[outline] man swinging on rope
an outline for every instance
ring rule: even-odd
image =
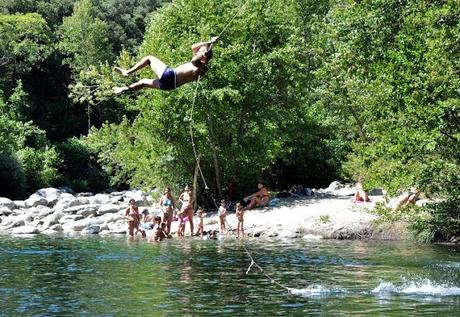
[[[157,78],[153,79],[144,78],[128,86],[116,87],[112,88],[113,92],[118,95],[128,91],[138,90],[145,87],[166,90],[172,90],[186,83],[197,80],[199,76],[203,75],[207,70],[206,65],[212,57],[213,53],[211,47],[218,39],[218,37],[213,37],[210,41],[199,43],[192,45],[193,56],[191,61],[178,66],[175,68],[170,68],[160,60],[153,56],[147,56],[143,58],[131,68],[127,70],[116,66],[114,69],[121,73],[122,76],[127,77],[131,74],[149,65],[152,70],[155,74]]]

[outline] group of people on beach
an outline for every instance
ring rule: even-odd
[[[204,218],[206,214],[202,208],[198,208],[196,213],[194,209],[194,200],[191,188],[187,184],[176,202],[169,187],[165,188],[158,204],[162,211],[161,215],[154,215],[145,210],[141,214],[136,204],[135,200],[131,199],[124,215],[128,225],[128,233],[131,238],[139,234],[151,241],[158,242],[166,238],[171,238],[171,226],[173,221],[179,221],[177,233],[178,237],[185,237],[186,224],[189,223],[191,236],[209,237],[215,238],[218,232],[208,232],[204,230]],[[236,233],[238,238],[244,237],[244,213],[245,209],[250,209],[261,206],[268,206],[269,198],[269,194],[266,188],[259,182],[257,192],[244,198],[242,202],[235,203],[235,213],[237,220],[237,224]],[[220,205],[217,212],[220,225],[220,234],[228,233],[229,226],[226,218],[228,213],[226,200],[221,200]],[[194,233],[194,217],[198,218],[197,230]],[[248,207],[243,207],[245,202]]]

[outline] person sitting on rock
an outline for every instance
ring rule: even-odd
[[[363,185],[364,180],[365,180],[363,176],[359,176],[355,185],[356,190],[354,196],[354,200],[352,200],[356,203],[361,202],[370,202],[370,200],[368,196],[368,191],[366,190],[364,190]]]
[[[258,187],[259,190],[255,193],[244,198],[245,202],[246,201],[250,200],[248,207],[248,209],[252,209],[258,207],[267,207],[269,203],[269,195],[268,191],[264,186],[264,185],[260,183],[259,182]]]
[[[131,74],[145,67],[149,66],[157,78],[155,79],[145,78],[127,86],[117,87],[113,87],[113,92],[118,95],[128,91],[138,90],[144,88],[152,88],[164,90],[172,90],[188,82],[195,81],[201,76],[205,74],[207,70],[207,64],[213,56],[211,47],[219,38],[214,36],[211,41],[193,44],[191,48],[193,55],[191,61],[178,66],[174,68],[170,68],[163,62],[155,56],[147,56],[143,58],[131,68],[127,70],[120,67],[115,67],[115,70],[119,72],[122,76],[127,77]]]
[[[396,207],[395,206],[395,210],[397,210],[403,207],[405,207],[412,204],[415,204],[416,201],[420,199],[420,192],[414,187],[412,187],[403,197],[398,203]]]

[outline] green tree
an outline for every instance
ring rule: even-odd
[[[92,65],[97,65],[102,62],[108,61],[112,61],[114,58],[111,45],[108,38],[108,28],[107,23],[97,18],[95,5],[93,0],[81,0],[75,4],[73,14],[69,17],[65,17],[63,23],[59,29],[59,36],[60,40],[58,44],[59,51],[68,57],[64,61],[73,71],[77,75],[79,71],[83,70]]]

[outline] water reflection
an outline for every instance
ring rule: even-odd
[[[392,242],[271,240],[248,240],[244,242],[264,271],[279,282],[292,288],[291,293],[279,288],[254,268],[246,275],[250,261],[242,246],[243,242],[230,238],[222,241],[182,239],[152,244],[141,241],[126,242],[125,237],[82,237],[78,238],[38,237],[24,239],[0,236],[0,302],[4,316],[59,315],[114,316],[167,316],[236,315],[243,314],[252,316],[321,314],[328,315],[349,315],[355,312],[385,315],[423,315],[431,313],[445,314],[458,310],[460,294],[460,259],[457,247],[445,246],[410,245]]]

